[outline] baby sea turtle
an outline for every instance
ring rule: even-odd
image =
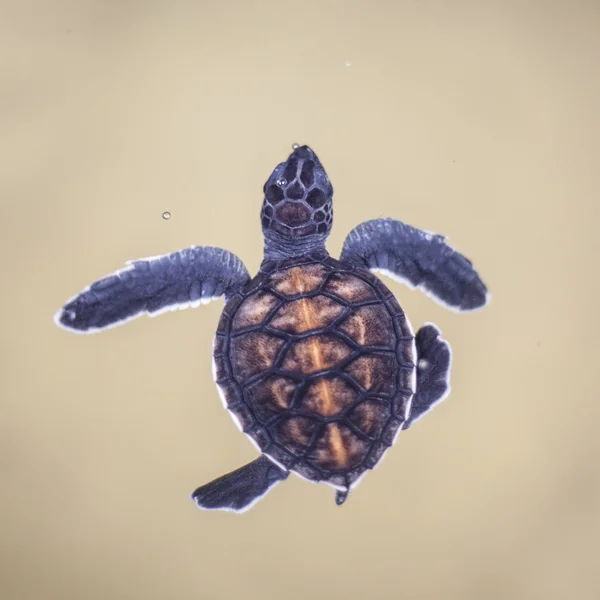
[[[443,305],[458,311],[472,311],[487,304],[489,293],[469,260],[449,246],[442,237],[387,218],[363,222],[347,235],[339,261],[331,258],[324,246],[332,225],[333,188],[317,156],[308,146],[296,147],[286,162],[279,164],[265,183],[261,216],[264,239],[264,258],[258,274],[252,278],[238,256],[216,247],[193,247],[162,256],[130,261],[127,267],[94,283],[72,299],[56,315],[56,324],[75,332],[90,333],[118,325],[145,313],[149,315],[199,305],[224,296],[225,304],[213,344],[213,374],[223,403],[237,424],[261,452],[258,459],[199,488],[191,495],[199,508],[241,512],[249,508],[291,472],[314,482],[324,482],[336,488],[336,504],[341,504],[367,471],[376,466],[398,435],[448,395],[452,351],[435,324],[426,324],[414,335],[410,323],[394,296],[373,272],[379,272],[421,289]]]

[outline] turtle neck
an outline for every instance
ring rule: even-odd
[[[295,238],[284,236],[272,230],[268,230],[264,232],[264,260],[278,260],[303,256],[310,254],[316,251],[326,252],[325,243],[328,235],[318,234]]]

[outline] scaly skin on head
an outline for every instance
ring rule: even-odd
[[[286,162],[278,164],[264,186],[265,199],[262,206],[261,219],[264,238],[264,260],[274,260],[302,256],[315,251],[325,251],[325,242],[331,230],[333,189],[328,177],[315,153],[307,146],[302,146],[295,149]]]

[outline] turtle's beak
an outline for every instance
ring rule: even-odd
[[[317,156],[312,149],[307,145],[296,147],[290,156],[290,159],[294,158],[298,160],[303,160],[312,161],[319,165],[322,169],[322,166]]]
[[[307,189],[313,185],[318,188],[329,198],[333,195],[333,190],[328,177],[319,159],[312,149],[305,145],[295,149],[288,159],[288,163],[293,162],[298,162],[298,177]]]
[[[319,189],[327,198],[331,198],[333,194],[333,189],[326,173],[318,157],[309,146],[304,145],[294,149],[288,158],[286,162],[278,164],[264,186],[265,192],[270,185],[275,184],[284,189],[290,189],[289,197],[293,200],[298,200],[303,198],[308,190]]]

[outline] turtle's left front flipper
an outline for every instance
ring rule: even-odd
[[[421,230],[392,219],[378,219],[362,223],[349,233],[343,245],[341,260],[351,262],[375,271],[380,271],[411,286],[420,288],[446,307],[459,311],[470,311],[483,307],[489,300],[488,290],[469,260],[446,243],[444,237]]]
[[[247,510],[261,498],[275,485],[288,477],[289,472],[279,468],[267,456],[262,455],[250,463],[234,471],[220,477],[200,487],[193,492],[192,498],[199,508],[207,510],[221,510],[237,512],[243,512]]]
[[[69,330],[80,333],[91,333],[121,324],[145,313],[154,316],[168,310],[175,310],[199,305],[222,296],[228,296],[250,279],[249,273],[240,259],[231,252],[219,248],[203,246],[184,249],[167,255],[130,261],[127,267],[97,281],[67,302],[55,317],[56,324]]]

